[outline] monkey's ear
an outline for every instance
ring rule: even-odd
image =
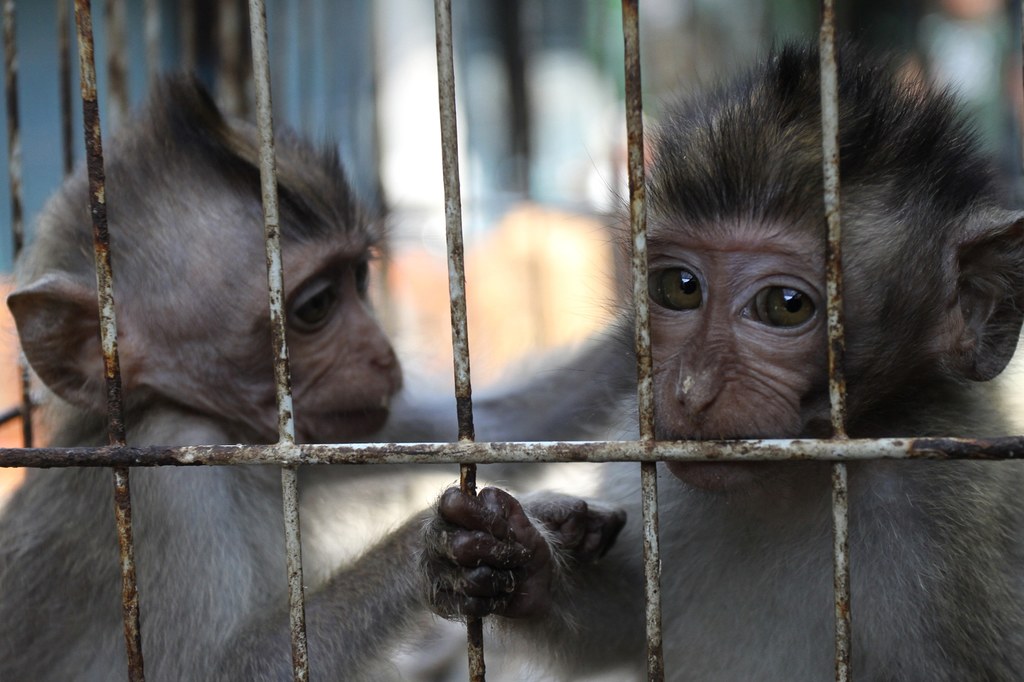
[[[986,381],[995,377],[1006,367],[1016,348],[1024,316],[1024,214],[1003,212],[997,215],[986,214],[970,231],[968,237],[958,248],[959,277],[958,284],[959,308],[964,326],[959,353],[965,377],[973,380]]]
[[[80,407],[98,410],[104,403],[104,374],[99,331],[97,297],[94,289],[64,275],[48,274],[8,295],[7,303],[14,317],[23,351],[31,367],[45,384],[60,397]]]

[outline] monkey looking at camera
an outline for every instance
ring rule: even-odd
[[[157,86],[145,110],[110,142],[105,162],[128,443],[172,445],[275,442],[277,430],[256,131],[251,126],[226,122],[200,87],[188,79],[168,79]],[[150,680],[280,679],[290,672],[280,470],[275,466],[138,469],[133,471],[134,530],[146,673]],[[367,435],[381,427],[402,378],[396,356],[369,309],[366,293],[370,251],[382,237],[380,227],[356,201],[335,153],[321,150],[288,134],[280,134],[276,142],[288,336],[294,392],[297,439],[301,442],[343,442]],[[120,606],[121,580],[107,469],[32,470],[0,518],[0,680],[110,680],[123,678],[127,670]],[[28,362],[50,393],[43,415],[54,446],[103,445],[107,437],[87,180],[81,167],[44,209],[33,245],[18,265],[18,288],[8,299]],[[341,631],[338,588],[328,584],[310,594],[307,605],[313,672],[329,673],[336,657],[331,640]],[[307,571],[324,573],[314,560]]]
[[[828,436],[820,94],[817,50],[786,47],[744,78],[670,108],[656,133],[648,193],[651,315],[658,439]],[[839,80],[849,434],[854,437],[1006,434],[989,381],[1004,368],[1016,345],[1024,312],[1024,214],[1001,208],[994,177],[949,94],[899,79],[892,68],[847,46],[841,50]],[[1024,678],[1024,469],[1019,463],[878,461],[849,463],[854,675],[865,680],[1007,680]],[[663,622],[667,677],[674,680],[821,680],[833,675],[833,608],[829,463],[777,463],[677,463],[659,466]],[[384,601],[427,599],[442,616],[496,614],[510,636],[525,636],[534,665],[550,664],[559,680],[624,666],[638,677],[645,661],[639,472],[629,464],[605,464],[597,503],[543,492],[518,499],[491,487],[474,499],[448,489],[426,530],[412,523],[359,562],[367,569],[386,565],[396,579]],[[580,413],[570,400],[559,416],[547,378],[536,418],[529,418],[529,387],[477,406],[490,431],[478,429],[480,439],[542,439]],[[595,358],[631,358],[632,328],[628,316],[562,372],[572,396],[606,392],[608,364],[587,364]],[[633,388],[617,374],[613,409],[599,410],[590,426],[603,422],[609,438],[636,437]],[[418,560],[424,575],[408,579]]]

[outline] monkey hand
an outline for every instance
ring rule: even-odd
[[[507,492],[494,488],[485,488],[476,496],[466,495],[457,488],[448,488],[439,500],[436,515],[424,531],[425,549],[422,561],[430,606],[444,617],[499,615],[518,618],[543,614],[551,605],[552,581],[562,572],[577,564],[592,562],[602,556],[613,544],[625,521],[625,512],[591,505],[579,498],[547,493],[532,499],[525,507]]]

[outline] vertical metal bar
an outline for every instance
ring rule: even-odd
[[[22,163],[22,151],[20,137],[20,115],[18,99],[18,65],[16,46],[15,18],[16,12],[14,0],[4,0],[5,82],[7,125],[9,185],[11,213],[12,257],[16,260],[22,250],[24,242]],[[21,403],[22,431],[24,447],[32,447],[32,421],[29,372],[25,360],[21,357],[19,364],[21,379]]]
[[[843,320],[839,157],[839,105],[834,6],[832,0],[822,0],[820,37],[819,37],[825,217],[827,226],[826,265],[829,384],[833,438],[845,439],[846,392],[844,366],[845,349]],[[848,485],[846,465],[838,461],[832,467],[834,602],[835,606],[835,679],[840,682],[849,681],[851,673],[851,606],[848,527]]]
[[[146,58],[146,64],[147,82],[153,83],[159,74],[161,66],[160,40],[161,28],[161,20],[159,0],[144,0],[144,31]]]
[[[70,174],[73,168],[72,109],[71,60],[69,34],[69,19],[68,8],[70,0],[57,0],[57,17],[59,64],[59,95],[61,115],[61,133],[63,156],[63,170],[65,175]]]
[[[458,155],[458,143],[454,65],[450,0],[435,0],[435,18],[440,122],[441,128],[449,282],[456,405],[460,441],[472,441],[475,437],[473,418],[465,281],[461,196]],[[470,680],[482,682],[485,677],[485,663],[483,653],[482,618],[467,618],[467,629]],[[463,491],[474,495],[476,491],[476,464],[465,464],[460,466],[460,480]]]
[[[107,60],[109,95],[107,99],[108,105],[107,111],[112,129],[120,126],[129,109],[129,100],[128,91],[124,0],[106,0],[105,7],[107,50]]]
[[[635,316],[635,340],[638,374],[638,413],[641,442],[652,443],[654,439],[654,410],[653,377],[647,284],[648,274],[646,232],[647,219],[645,193],[644,155],[641,73],[639,39],[638,0],[622,0],[625,65],[625,93],[628,147],[628,170],[632,248],[633,293]],[[662,621],[660,593],[660,556],[658,532],[657,472],[655,463],[641,463],[643,526],[643,545],[645,576],[645,615],[647,642],[647,680],[664,680]]]
[[[268,282],[278,417],[279,443],[294,445],[295,439],[292,393],[285,331],[283,274],[280,241],[280,228],[274,143],[265,4],[262,0],[249,0],[250,23],[260,149],[260,170],[264,220]],[[282,490],[286,540],[293,674],[296,681],[309,679],[297,486],[297,470],[293,467],[283,467],[282,472]]]
[[[105,179],[99,109],[96,92],[96,77],[90,0],[75,0],[75,9],[79,54],[83,124],[90,195],[90,207],[93,227],[100,329],[107,397],[108,437],[110,445],[125,445],[125,431],[117,341],[117,328],[113,294],[110,244],[105,197]],[[130,681],[144,680],[138,595],[136,583],[128,468],[117,466],[114,470],[115,507],[122,573],[122,604]]]

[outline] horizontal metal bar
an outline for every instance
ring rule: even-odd
[[[516,442],[301,444],[171,446],[107,446],[91,448],[0,448],[0,467],[140,466],[260,464],[290,465],[322,464],[464,463],[661,461],[857,461],[881,459],[934,459],[1009,460],[1024,459],[1024,436],[983,439],[933,437],[833,440],[821,439],[785,439],[717,441],[687,441],[644,443],[637,441]]]

